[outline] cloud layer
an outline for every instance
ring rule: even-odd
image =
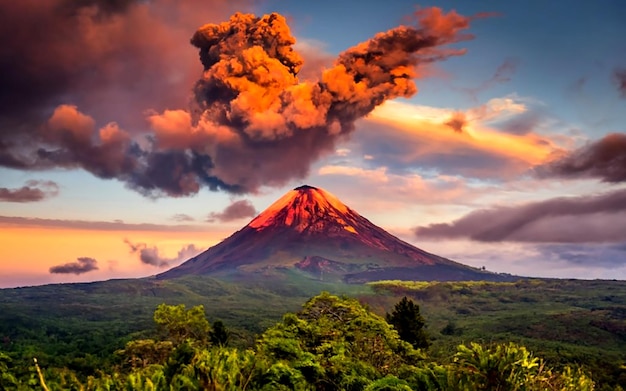
[[[609,242],[626,242],[626,188],[602,194],[586,196],[557,198],[513,207],[499,207],[474,211],[451,223],[444,223],[415,228],[414,232],[418,238],[468,238],[472,240],[488,242],[509,241],[532,242],[573,243]]]
[[[110,221],[69,220],[57,219],[36,218],[15,216],[0,216],[0,224],[10,226],[63,228],[98,231],[144,231],[163,232],[182,231],[191,232],[206,231],[208,228],[197,225],[177,225],[142,223],[126,223],[120,220]]]
[[[359,124],[359,137],[351,142],[350,146],[353,151],[370,157],[368,164],[375,167],[386,167],[392,172],[406,174],[415,172],[486,179],[508,179],[525,174],[535,166],[544,162],[560,148],[552,139],[529,130],[516,133],[502,131],[496,126],[526,115],[532,110],[518,97],[493,98],[486,103],[461,112],[455,110],[408,104],[396,101],[388,102],[378,108]],[[385,137],[381,137],[381,132],[385,132]]]

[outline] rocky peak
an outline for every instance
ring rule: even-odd
[[[248,227],[261,231],[274,227],[290,227],[299,232],[328,232],[338,229],[357,234],[356,225],[359,216],[333,195],[322,189],[305,185],[291,190],[264,211],[249,223]]]

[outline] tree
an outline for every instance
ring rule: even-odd
[[[228,342],[230,338],[230,334],[226,328],[223,322],[219,320],[213,322],[212,328],[209,334],[210,341],[213,345],[218,346],[227,346]]]
[[[131,368],[144,368],[153,364],[164,364],[169,356],[173,352],[174,347],[171,341],[155,341],[151,339],[130,340],[122,350],[118,350],[116,353],[124,358],[124,364],[127,364]]]
[[[8,389],[17,389],[19,383],[16,378],[10,371],[11,358],[3,352],[0,352],[0,390]]]
[[[165,304],[160,304],[155,311],[154,316],[155,323],[165,332],[166,338],[174,343],[174,345],[178,345],[187,340],[191,340],[207,346],[209,340],[210,324],[206,317],[203,306],[199,305],[187,310],[184,304],[174,306]]]
[[[470,346],[460,345],[453,361],[453,390],[516,391],[520,390],[537,391],[541,390],[578,391],[592,391],[596,388],[594,382],[580,370],[576,371],[567,366],[560,372],[554,372],[546,366],[543,360],[535,356],[524,347],[513,343],[484,347],[476,343],[471,343]]]
[[[386,318],[387,322],[392,325],[397,331],[401,339],[410,343],[415,349],[425,349],[429,347],[430,343],[428,339],[428,335],[425,329],[425,321],[420,312],[419,306],[405,296],[395,305],[391,314],[387,313]]]
[[[391,326],[382,318],[370,312],[354,299],[341,298],[326,293],[322,293],[308,301],[298,314],[286,314],[281,322],[264,333],[257,347],[258,354],[274,364],[269,369],[282,374],[274,384],[289,385],[287,381],[293,384],[290,389],[341,390],[362,390],[375,380],[388,375],[393,375],[422,360],[423,356],[408,343],[401,340]],[[308,386],[304,387],[300,382],[301,378],[305,379]]]

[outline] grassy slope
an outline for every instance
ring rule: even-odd
[[[626,363],[626,282],[565,280],[531,280],[515,283],[391,283],[367,285],[351,285],[327,283],[311,280],[296,272],[274,273],[264,272],[244,280],[237,276],[221,276],[221,280],[205,277],[187,277],[175,280],[115,280],[97,283],[52,285],[37,287],[0,290],[0,350],[11,351],[30,357],[36,355],[45,363],[60,365],[68,361],[73,369],[90,370],[100,359],[108,356],[130,338],[149,335],[153,330],[152,313],[159,303],[196,305],[203,304],[210,320],[220,319],[237,334],[243,336],[237,343],[251,343],[254,335],[276,322],[284,312],[297,311],[306,299],[324,290],[360,298],[379,314],[384,314],[405,294],[419,303],[433,339],[432,355],[447,356],[457,344],[470,341],[514,341],[525,345],[553,363],[584,362],[594,370],[603,366],[609,367],[601,375],[606,382],[608,377],[626,380],[626,373],[618,365]],[[440,333],[447,326],[447,333]]]

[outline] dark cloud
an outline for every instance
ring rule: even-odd
[[[14,189],[4,188],[0,188],[0,202],[18,202],[22,203],[27,202],[34,202],[41,201],[48,198],[56,196],[58,193],[58,185],[52,181],[48,181],[28,180],[23,187]]]
[[[152,155],[150,148],[145,149],[146,110],[161,111],[171,107],[185,107],[190,99],[190,87],[201,71],[195,50],[187,44],[191,32],[201,24],[226,17],[235,9],[246,8],[250,2],[214,0],[209,4],[202,0],[179,2],[164,0],[145,1],[141,0],[55,0],[47,1],[25,0],[18,2],[1,2],[0,7],[0,36],[6,44],[0,48],[0,149],[0,165],[11,168],[36,170],[57,167],[82,168],[101,178],[117,178],[148,195],[179,195],[184,186],[178,180],[170,190],[157,173],[162,154]],[[193,158],[185,167],[195,168]],[[134,184],[135,179],[146,187]],[[149,169],[152,162],[158,168]]]
[[[546,118],[548,118],[547,114],[542,110],[534,108],[507,120],[496,123],[493,125],[500,131],[516,135],[524,135],[537,130],[543,123]]]
[[[597,178],[606,182],[617,183],[626,181],[626,133],[613,133],[572,152],[561,158],[536,168],[536,172],[539,176],[544,177],[581,178]]]
[[[145,264],[160,267],[170,266],[188,259],[198,254],[201,250],[197,248],[192,243],[185,246],[179,251],[177,256],[173,258],[168,258],[160,256],[158,248],[155,246],[149,246],[144,243],[140,243],[134,244],[127,239],[123,240],[130,248],[132,253],[138,253],[141,262]]]
[[[90,112],[95,111],[107,120],[113,119],[135,125],[143,122],[142,112],[147,109],[159,110],[186,103],[188,87],[197,69],[197,58],[193,50],[185,45],[190,32],[203,22],[227,16],[232,10],[247,5],[244,1],[211,1],[210,7],[200,0],[177,2],[165,0],[51,0],[43,2],[36,0],[24,0],[17,2],[0,2],[0,35],[5,43],[0,49],[0,118],[4,125],[23,121],[28,118],[40,119],[48,115],[51,108],[61,104],[71,102]]]
[[[74,274],[78,275],[96,270],[98,270],[97,262],[94,258],[86,257],[79,257],[76,262],[71,262],[61,265],[50,267],[49,272],[53,274]]]
[[[191,231],[207,231],[206,227],[190,225],[167,225],[144,223],[139,224],[125,223],[121,220],[109,221],[61,220],[63,219],[52,219],[36,218],[13,216],[0,216],[0,224],[5,225],[58,228],[64,228],[84,230],[111,231],[132,231],[163,232],[182,231],[186,232]]]
[[[447,126],[448,126],[458,133],[462,133],[464,130],[465,125],[467,125],[467,120],[465,114],[462,112],[456,112],[451,115],[450,119],[443,123]]]
[[[186,214],[185,214],[176,214],[171,217],[171,220],[178,222],[191,222],[196,220],[191,216]]]
[[[0,164],[7,167],[36,170],[56,167],[81,168],[103,179],[118,179],[145,196],[185,196],[197,193],[203,187],[235,193],[254,192],[262,186],[279,186],[295,178],[305,178],[313,161],[334,150],[335,143],[354,130],[354,122],[388,99],[415,95],[416,66],[465,53],[441,46],[471,38],[462,32],[469,27],[470,18],[435,8],[420,9],[415,15],[415,25],[394,28],[343,52],[316,80],[299,80],[297,75],[303,65],[284,17],[275,13],[261,17],[238,13],[222,24],[205,24],[194,33],[191,42],[199,51],[203,70],[201,79],[195,82],[191,110],[171,110],[183,106],[193,70],[181,34],[201,16],[211,20],[241,3],[212,2],[210,7],[198,7],[199,1],[184,2],[156,1],[51,1],[38,8],[35,0],[2,4],[4,46],[0,55],[0,81],[4,86],[0,102],[0,129],[10,129],[0,134]],[[150,128],[143,126],[146,111]]]
[[[213,212],[208,215],[207,221],[211,222],[215,221],[226,222],[248,217],[253,217],[257,215],[257,211],[249,200],[240,200],[234,202],[229,205],[221,212]]]
[[[613,74],[613,78],[622,98],[626,98],[626,68],[618,68],[614,70]]]
[[[499,207],[474,211],[452,223],[432,224],[428,226],[415,228],[415,234],[422,238],[467,238],[472,240],[488,242],[506,241],[571,243],[612,242],[626,242],[626,189],[623,189],[599,195],[557,198],[513,207]]]

